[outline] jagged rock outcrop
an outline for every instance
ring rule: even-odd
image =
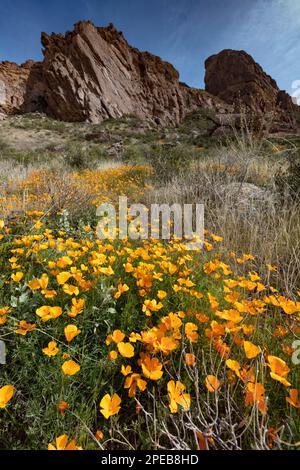
[[[29,60],[23,64],[19,65],[15,63],[7,61],[0,63],[0,111],[7,114],[16,113],[22,113],[38,111],[46,111],[47,107],[44,98],[45,89],[42,71],[42,63]]]
[[[148,52],[142,52],[130,46],[121,32],[118,32],[112,24],[105,28],[101,28],[88,21],[76,23],[73,31],[62,34],[42,34],[44,60],[40,62],[28,61],[21,65],[8,62],[0,63],[0,113],[19,113],[39,111],[65,121],[77,121],[100,122],[107,118],[132,114],[144,120],[148,120],[165,126],[180,123],[187,114],[202,108],[214,111],[216,126],[222,126],[221,133],[227,133],[229,127],[240,120],[237,116],[241,102],[256,116],[265,116],[268,112],[276,114],[276,123],[288,129],[295,125],[292,100],[288,94],[279,90],[276,83],[246,52],[226,50],[207,59],[205,80],[206,91],[192,88],[181,82],[178,73],[172,65]]]
[[[42,42],[44,49],[43,73],[46,86],[46,100],[53,115],[63,120],[99,122],[109,117],[119,117],[125,114],[134,114],[143,119],[152,118],[161,124],[178,123],[189,112],[199,107],[224,108],[224,104],[203,91],[190,88],[179,82],[179,75],[172,65],[147,52],[141,52],[128,44],[122,33],[117,31],[112,24],[105,28],[97,28],[90,22],[81,22],[76,24],[74,30],[63,35],[52,35],[42,34]]]
[[[229,104],[234,105],[236,112],[240,111],[241,106],[245,106],[246,110],[259,117],[273,115],[275,126],[281,125],[287,128],[294,128],[296,123],[293,111],[293,104],[292,99],[286,92],[279,90],[276,82],[273,78],[266,74],[260,65],[254,61],[252,57],[244,51],[237,51],[228,49],[221,52],[208,58],[205,63],[205,87],[208,92],[218,97]]]
[[[0,63],[0,111],[7,113],[23,110],[28,79],[33,62],[29,61],[21,65],[18,65],[12,62],[5,61],[5,62]]]

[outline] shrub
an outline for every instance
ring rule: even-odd
[[[76,145],[72,146],[70,146],[70,147],[64,156],[64,157],[65,164],[74,169],[80,169],[87,168],[87,164],[86,151],[85,149]]]
[[[167,145],[156,146],[152,146],[147,158],[147,162],[153,167],[157,181],[159,182],[166,183],[176,176],[184,175],[189,171],[192,161],[196,158],[196,154],[194,150],[187,146],[179,145],[175,146]]]
[[[0,139],[0,154],[2,157],[2,153],[6,151],[8,148],[8,146],[6,142],[1,138]]]
[[[289,155],[287,159],[287,165],[279,170],[276,176],[276,183],[279,190],[281,194],[284,194],[292,197],[293,198],[300,199],[300,149],[298,148],[291,153]]]

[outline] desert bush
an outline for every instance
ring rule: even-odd
[[[290,152],[287,159],[286,165],[279,169],[276,178],[276,185],[283,197],[289,195],[293,199],[297,199],[299,202],[300,194],[300,147],[293,150],[295,151]]]
[[[156,181],[163,183],[170,181],[173,177],[187,174],[191,165],[193,160],[198,157],[198,155],[193,148],[182,145],[158,145],[150,147],[148,154],[146,156],[147,163],[153,167]]]
[[[136,165],[143,164],[147,163],[147,156],[150,151],[151,147],[147,144],[135,143],[137,144],[130,144],[126,146],[125,146],[122,158],[122,161],[126,164],[131,164]]]
[[[89,165],[87,152],[86,148],[83,147],[78,145],[71,145],[69,147],[64,155],[64,163],[72,169],[76,169],[79,170],[81,169],[88,168]]]
[[[107,156],[104,150],[99,145],[95,144],[90,144],[88,145],[81,142],[73,142],[66,146],[66,147],[63,151],[58,153],[57,157],[62,158],[65,168],[72,171],[73,170],[96,169],[98,165],[106,159],[107,161]]]

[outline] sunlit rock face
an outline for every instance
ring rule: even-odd
[[[44,98],[45,89],[42,74],[42,63],[29,60],[23,64],[19,65],[15,63],[7,61],[0,63],[0,111],[8,114],[15,113],[21,113],[37,111],[46,111],[46,105]]]
[[[225,104],[201,90],[192,89],[179,82],[179,75],[172,65],[147,52],[141,52],[128,44],[122,33],[117,31],[112,24],[106,28],[97,28],[90,22],[81,22],[76,24],[74,30],[63,35],[52,35],[42,34],[42,42],[44,50],[43,75],[47,87],[46,98],[50,110],[57,117],[64,120],[98,122],[109,117],[119,117],[125,114],[134,114],[143,119],[151,118],[162,124],[177,123],[189,112],[201,106],[219,109]]]
[[[0,64],[0,107],[1,111],[8,113],[21,110],[23,109],[26,92],[27,82],[30,73],[31,61],[21,65],[14,64],[16,63],[6,61],[1,63]]]

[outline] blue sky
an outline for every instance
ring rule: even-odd
[[[292,93],[292,82],[300,79],[300,0],[107,0],[0,0],[0,60],[11,60],[20,63],[29,58],[41,59],[40,32],[64,32],[72,29],[74,23],[81,19],[91,19],[96,25],[103,26],[112,21],[119,30],[123,31],[130,44],[158,55],[172,63],[180,73],[181,80],[194,87],[203,87],[204,69],[204,60],[210,55],[216,53],[225,48],[243,49],[250,53],[277,82],[280,87]]]

